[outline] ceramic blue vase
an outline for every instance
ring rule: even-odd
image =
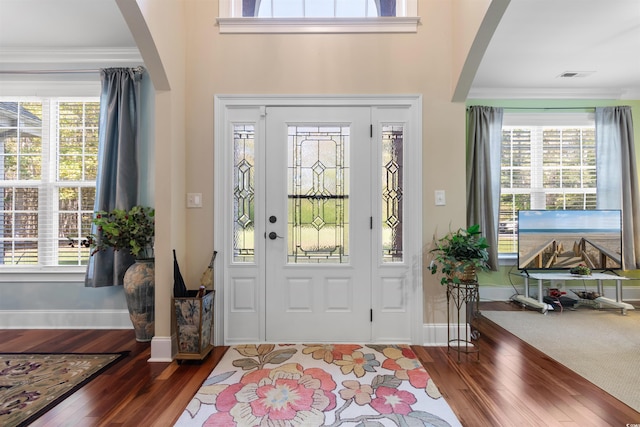
[[[137,259],[134,264],[129,267],[124,276],[123,282],[124,286],[125,296],[131,320],[135,331],[136,340],[140,342],[149,342],[153,338],[155,329],[154,325],[155,311],[155,268],[154,259]]]

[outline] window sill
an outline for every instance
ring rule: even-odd
[[[368,18],[264,18],[245,17],[241,18],[216,18],[221,33],[341,33],[416,33],[420,17],[390,17]]]
[[[508,267],[517,266],[517,258],[518,260],[517,254],[513,253],[514,254],[500,254],[498,257],[498,262],[499,266],[506,266]]]
[[[84,282],[86,271],[86,266],[79,266],[77,267],[42,267],[37,270],[18,267],[3,267],[0,271],[0,283],[71,283]]]

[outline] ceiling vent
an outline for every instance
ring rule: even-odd
[[[595,72],[593,71],[567,71],[562,73],[557,77],[566,78],[581,78],[589,76]]]

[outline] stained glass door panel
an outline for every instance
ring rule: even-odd
[[[288,263],[349,263],[348,235],[349,197],[348,179],[349,173],[348,157],[350,132],[348,126],[301,126],[293,125],[288,127]]]
[[[370,311],[371,305],[371,218],[372,214],[371,191],[371,165],[370,108],[335,108],[278,108],[267,108],[267,139],[269,146],[266,155],[267,172],[266,223],[266,306],[267,340],[309,340],[324,341],[369,340],[371,335]]]

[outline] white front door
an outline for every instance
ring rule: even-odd
[[[214,270],[216,287],[216,344],[275,342],[349,342],[422,343],[421,232],[421,136],[415,120],[420,98],[329,98],[314,99],[267,97],[252,99],[232,97],[216,97],[215,190],[215,245],[218,255]]]
[[[266,137],[268,149],[266,155],[266,296],[266,341],[340,341],[369,342],[371,337],[371,276],[372,242],[371,167],[371,109],[366,107],[267,107],[266,112]]]

